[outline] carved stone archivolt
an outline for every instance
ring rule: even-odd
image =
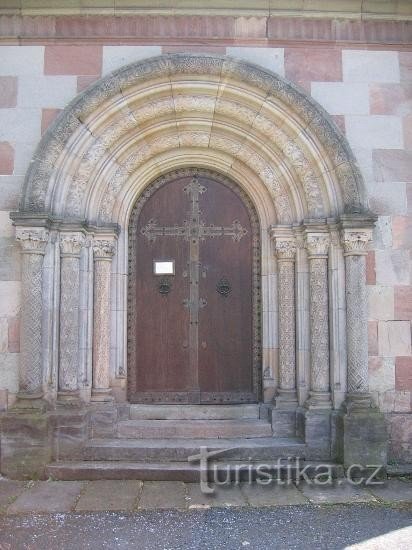
[[[333,123],[311,98],[277,75],[247,63],[223,57],[169,54],[130,65],[103,79],[87,90],[64,113],[43,139],[26,180],[22,210],[49,212],[62,216],[72,216],[113,221],[116,202],[132,176],[140,173],[152,159],[183,148],[203,150],[212,162],[230,158],[229,166],[235,162],[244,163],[254,171],[273,198],[279,221],[289,223],[305,216],[314,217],[335,215],[339,211],[362,210],[363,183],[355,161],[346,142]],[[194,75],[202,81],[201,91],[190,87]],[[224,93],[218,93],[221,81],[225,82]],[[328,196],[336,197],[336,203],[326,202]],[[61,192],[57,193],[52,189],[57,181]],[[331,184],[335,189],[332,194],[325,191]],[[290,114],[285,125],[285,112]],[[177,119],[185,123],[175,125]],[[171,82],[169,74],[175,74]],[[71,140],[70,152],[67,144]]]

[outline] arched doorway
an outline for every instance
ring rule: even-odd
[[[175,170],[193,168],[212,171],[237,183],[253,204],[259,220],[261,254],[262,382],[262,409],[271,420],[272,436],[302,435],[307,457],[328,458],[341,449],[356,463],[362,453],[357,441],[370,441],[368,459],[371,465],[382,448],[382,419],[372,411],[368,390],[367,315],[365,256],[375,220],[368,212],[362,177],[347,142],[325,111],[303,92],[279,76],[250,63],[212,55],[169,54],[133,64],[103,78],[72,101],[44,135],[27,174],[19,212],[12,214],[23,253],[22,272],[23,296],[19,403],[25,404],[64,403],[94,402],[107,407],[112,431],[127,399],[127,386],[136,371],[128,360],[128,328],[129,228],[134,206],[151,183]],[[222,291],[231,282],[222,281]],[[41,445],[49,445],[46,435]],[[75,437],[67,445],[76,445]]]
[[[131,403],[252,403],[261,400],[261,349],[260,234],[258,218],[252,203],[241,189],[228,178],[209,170],[188,168],[170,173],[157,179],[144,192],[134,206],[129,224],[128,398]]]

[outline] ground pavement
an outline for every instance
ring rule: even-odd
[[[213,495],[203,495],[198,484],[178,482],[104,481],[58,481],[22,482],[0,479],[0,550],[70,548],[137,548],[141,549],[210,548],[311,548],[408,549],[412,548],[412,481],[404,479],[387,480],[383,485],[356,487],[345,481],[322,487],[303,483],[282,486],[276,485],[265,486],[244,484],[216,487]]]

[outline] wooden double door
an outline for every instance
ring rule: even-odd
[[[234,185],[210,174],[194,170],[187,170],[157,181],[138,202],[132,214],[129,230],[130,250],[129,283],[129,401],[136,403],[231,403],[254,402],[258,399],[257,348],[257,245],[258,235],[257,222],[252,220],[253,214]]]

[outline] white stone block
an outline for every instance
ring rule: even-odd
[[[343,81],[348,82],[381,82],[385,83],[400,82],[400,77],[399,57],[397,52],[393,51],[377,51],[355,50],[342,50],[342,63]]]
[[[317,101],[332,115],[364,115],[369,114],[369,85],[365,83],[320,82],[311,82],[311,95]]]
[[[21,191],[24,179],[24,176],[15,177],[17,176],[0,176],[0,210],[16,210],[18,207]]]
[[[18,176],[19,175],[25,176],[29,167],[35,152],[38,142],[32,142],[28,143],[14,142],[13,145],[15,150],[14,163],[14,175]]]
[[[376,250],[375,253],[376,275],[376,281],[377,285],[387,286],[398,285],[410,285],[410,251],[401,249],[395,250],[390,249],[388,250]]]
[[[14,316],[18,313],[20,309],[21,283],[18,281],[0,281],[0,316]]]
[[[13,75],[19,76],[22,75],[42,75],[44,70],[44,46],[8,46],[4,45],[0,47],[0,75],[8,76]]]
[[[403,138],[402,119],[396,116],[384,115],[361,116],[355,115],[345,115],[346,135],[351,145],[356,148],[363,148],[366,143],[370,149],[403,149]]]
[[[377,221],[373,233],[373,249],[384,249],[391,248],[393,243],[392,236],[392,231],[391,216],[380,216]]]
[[[285,74],[284,65],[284,48],[256,47],[227,47],[226,51],[227,55],[239,58],[261,66],[274,72],[282,76]]]
[[[393,287],[372,286],[368,286],[369,320],[390,320],[394,319],[394,291]]]
[[[17,107],[28,108],[63,108],[77,95],[77,76],[47,76],[39,77],[25,76],[19,77],[18,88]]]
[[[108,73],[131,63],[139,61],[143,59],[159,55],[163,52],[161,46],[103,46],[103,53],[102,76]]]
[[[15,231],[11,220],[9,215],[9,211],[1,211],[0,209],[0,237],[14,237]]]
[[[407,203],[406,184],[403,182],[382,183],[371,180],[365,180],[370,206],[373,212],[379,215],[405,215],[407,211]]]
[[[372,149],[368,148],[368,144],[363,144],[364,146],[360,148],[358,147],[352,147],[352,151],[355,156],[365,181],[374,180],[373,163]]]
[[[18,382],[19,360],[20,354],[16,353],[5,353],[0,355],[0,389],[7,389],[10,393],[18,393]]]
[[[395,362],[393,358],[384,357],[386,358],[373,358],[373,360],[369,362],[369,390],[372,392],[384,392],[390,390],[394,390],[395,386]]]
[[[411,355],[411,325],[410,321],[380,321],[378,324],[378,339],[379,355],[385,357],[407,356]]]
[[[0,141],[18,142],[27,143],[36,143],[40,140],[41,134],[41,109],[29,108],[25,109],[21,108],[16,108],[12,109],[0,109]]]

